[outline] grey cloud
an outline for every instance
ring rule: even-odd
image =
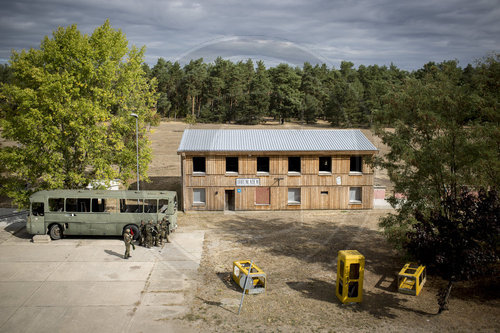
[[[193,1],[182,1],[144,0],[140,2],[129,0],[92,0],[81,2],[67,0],[3,1],[0,16],[0,61],[4,62],[9,58],[11,49],[38,47],[43,37],[50,34],[59,25],[65,26],[76,23],[81,31],[89,34],[108,17],[113,27],[122,29],[131,44],[147,46],[146,61],[152,66],[160,56],[169,60],[203,57],[207,60],[220,56],[232,59],[266,59],[267,63],[284,62],[301,65],[305,60],[313,63],[320,62],[338,66],[340,60],[349,60],[357,65],[388,64],[392,62],[405,69],[415,69],[430,61],[440,61],[457,58],[464,65],[492,51],[498,51],[500,42],[500,2],[496,0],[426,0],[414,1],[392,0],[368,0],[346,1],[335,0],[251,1],[231,2],[221,0]]]

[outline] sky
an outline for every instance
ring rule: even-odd
[[[44,36],[51,36],[56,27],[76,24],[79,30],[89,35],[108,18],[112,27],[123,31],[131,45],[146,46],[145,61],[152,67],[160,57],[183,64],[201,57],[209,63],[219,56],[234,61],[250,59],[263,61],[270,67],[284,62],[294,66],[302,66],[305,61],[315,64],[323,63],[338,69],[341,61],[351,61],[356,65],[394,65],[405,70],[415,70],[432,61],[458,60],[462,67],[500,51],[500,0],[274,0],[242,1],[230,0],[182,1],[156,0],[0,0],[0,63],[7,63],[13,50],[38,48]]]

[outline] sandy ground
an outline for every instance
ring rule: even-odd
[[[430,276],[419,297],[396,293],[396,276],[404,263],[388,245],[378,229],[378,219],[391,211],[383,210],[358,212],[338,211],[271,212],[215,212],[180,214],[178,227],[205,231],[204,250],[190,312],[180,319],[195,330],[208,331],[308,331],[332,332],[385,331],[500,331],[500,305],[498,293],[491,284],[483,286],[459,284],[452,293],[450,304],[451,311],[435,316],[438,308],[435,295],[444,282]],[[151,184],[144,185],[150,188],[180,189],[180,163],[176,151],[185,128],[330,128],[326,123],[309,126],[291,123],[281,126],[266,123],[255,127],[232,125],[199,124],[191,126],[180,122],[162,122],[151,135],[154,159],[150,169]],[[335,297],[336,269],[337,252],[346,249],[356,249],[366,257],[364,300],[359,304],[342,305]],[[246,296],[241,315],[237,314],[242,291],[231,281],[232,262],[236,260],[252,260],[268,274],[268,287],[265,294]],[[374,183],[392,188],[385,172],[377,169]],[[383,154],[388,150],[369,130],[362,130]]]

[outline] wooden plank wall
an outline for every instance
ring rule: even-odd
[[[308,209],[368,209],[373,208],[373,170],[364,162],[362,175],[349,175],[350,155],[332,155],[332,173],[327,175],[319,174],[319,157],[311,155],[301,156],[301,175],[288,175],[288,156],[270,156],[269,175],[257,175],[257,164],[255,156],[239,155],[239,171],[238,175],[225,175],[225,156],[217,155],[214,156],[206,156],[206,173],[202,175],[193,174],[192,156],[181,156],[182,168],[185,172],[183,176],[183,205],[185,210],[224,210],[225,190],[235,190],[235,206],[237,210],[285,210]],[[270,187],[271,205],[255,205],[255,187],[239,187],[235,186],[237,178],[260,178],[260,186]],[[192,206],[192,188],[206,188],[206,204],[201,206]],[[301,188],[301,205],[288,205],[288,187]],[[362,187],[362,204],[349,204],[349,190],[351,186]],[[337,177],[340,177],[341,185],[337,185]],[[237,188],[241,188],[241,193],[236,192]],[[279,185],[276,178],[280,178]]]

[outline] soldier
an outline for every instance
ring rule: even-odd
[[[162,222],[163,233],[164,237],[163,235],[164,240],[168,243],[170,243],[168,236],[170,233],[169,227],[170,223],[166,217],[163,218],[164,222],[163,224]]]
[[[132,240],[132,236],[130,233],[130,229],[126,229],[124,235],[125,250],[124,259],[128,259],[130,256],[130,248]]]
[[[148,225],[146,227],[146,246],[147,248],[151,248],[153,240],[153,230],[152,221],[149,221]]]
[[[158,242],[158,246],[162,246],[162,244],[164,237],[164,233],[163,229],[162,220],[160,220],[156,226],[158,234],[157,233]]]
[[[158,232],[158,228],[156,224],[155,224],[152,229],[153,237],[153,242],[154,246],[158,246],[158,239],[159,235]]]
[[[146,227],[145,223],[142,219],[141,221],[140,228],[139,227],[140,232],[139,241],[140,241],[139,245],[144,246],[145,246]]]

